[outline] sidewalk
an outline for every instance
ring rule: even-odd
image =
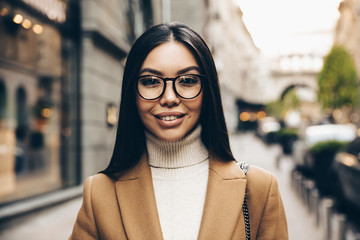
[[[279,187],[287,216],[289,235],[290,240],[323,240],[323,233],[321,228],[317,228],[315,224],[315,220],[314,216],[310,215],[305,207],[295,193],[291,185],[291,177],[290,175],[293,168],[293,162],[291,158],[286,156],[281,156],[282,151],[279,145],[275,145],[267,146],[259,139],[251,133],[242,133],[242,134],[231,135],[231,146],[236,159],[239,161],[246,161],[251,165],[255,165],[265,169],[275,174],[278,180]],[[280,155],[281,157],[277,167],[277,159]]]
[[[77,215],[77,213],[81,205],[82,199],[78,198],[53,207],[48,208],[13,219],[5,223],[0,223],[0,239],[5,240],[63,240],[68,239]]]
[[[277,168],[276,165],[276,160],[281,152],[280,147],[275,145],[271,146],[267,146],[263,143],[251,133],[245,133],[241,134],[231,135],[231,144],[234,155],[240,161],[245,161],[252,165],[256,165],[272,172],[277,176],[288,220],[289,235],[289,239],[294,240],[323,240],[321,229],[316,228],[314,217],[310,215],[297,196],[291,187],[291,182],[290,173],[292,169],[292,160],[288,157],[282,157]],[[0,223],[0,239],[9,240],[21,240],[25,239],[30,240],[62,240],[67,239],[71,232],[76,216],[81,204],[82,199],[78,198],[62,204],[35,212],[23,217],[17,218],[5,223]]]

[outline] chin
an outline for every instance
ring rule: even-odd
[[[175,131],[165,131],[167,132],[162,132],[154,134],[155,136],[164,141],[173,142],[177,141],[183,138],[186,134],[187,133],[183,133]]]
[[[172,136],[166,135],[168,136],[159,136],[157,137],[164,141],[170,142],[174,142],[179,140],[183,138],[185,136]]]

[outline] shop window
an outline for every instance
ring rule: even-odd
[[[5,85],[3,81],[0,81],[0,198],[14,191],[15,187],[15,174],[13,170],[15,161],[13,151],[14,153],[14,145],[15,141],[13,131],[7,127],[6,121],[7,101],[7,94]]]
[[[58,107],[61,101],[60,94],[59,81],[49,78],[40,78],[37,83],[30,87],[31,91],[27,92],[24,87],[19,87],[15,92],[14,100],[16,125],[15,128],[2,129],[5,141],[2,145],[4,154],[0,156],[6,164],[6,172],[0,172],[0,186],[11,186],[6,189],[0,189],[0,204],[41,194],[62,188],[60,157],[60,116]],[[32,104],[28,99],[33,99]],[[1,153],[1,142],[0,144],[0,155]]]
[[[6,96],[7,98],[6,90],[4,82],[0,80],[0,125],[1,123],[1,122],[5,121],[6,115]]]
[[[19,87],[16,92],[16,114],[17,126],[15,130],[15,137],[16,141],[15,152],[15,172],[18,174],[22,172],[26,163],[26,140],[28,128],[27,110],[26,103],[26,93],[24,88],[23,87]]]
[[[27,125],[27,117],[26,98],[26,93],[24,88],[23,87],[19,87],[16,93],[16,102],[17,106],[16,113],[17,124],[18,126],[22,126]]]
[[[79,146],[80,142],[79,120],[78,89],[78,53],[79,49],[77,35],[71,36],[72,32],[62,31],[57,23],[52,25],[51,21],[44,22],[33,13],[42,6],[36,6],[30,12],[28,7],[23,9],[24,4],[15,3],[8,6],[9,11],[0,13],[0,56],[5,64],[0,64],[0,76],[6,75],[6,79],[0,79],[0,208],[8,204],[31,198],[65,188],[74,186],[79,184],[81,175]],[[21,24],[13,25],[13,14],[20,14],[24,20]],[[41,26],[41,32],[35,32],[33,27],[29,28],[25,27],[25,18],[27,24]],[[72,20],[65,29],[77,29]],[[73,16],[78,16],[77,8],[70,11]],[[27,1],[28,5],[34,1]],[[14,25],[18,29],[13,29]]]

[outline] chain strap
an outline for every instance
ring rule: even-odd
[[[244,197],[243,209],[245,225],[246,240],[250,240],[250,226],[249,215],[247,203],[247,200],[246,193]]]
[[[244,218],[245,226],[246,240],[250,240],[250,222],[248,209],[247,200],[246,189],[245,192],[244,200],[242,208],[243,208]],[[243,170],[244,174],[246,175],[247,172],[249,167],[249,164],[245,162],[239,162],[241,163],[237,163],[239,167]]]

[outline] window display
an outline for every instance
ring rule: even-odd
[[[69,49],[64,48],[62,34],[55,24],[41,20],[20,9],[3,3],[0,7],[0,139],[0,205],[53,191],[69,186],[69,176],[62,166],[66,166],[68,170],[72,164],[76,166],[75,160],[70,157],[69,150],[72,139],[71,113],[72,113],[69,96],[71,96],[68,79],[71,74],[66,66],[72,56],[64,56],[63,52]]]

